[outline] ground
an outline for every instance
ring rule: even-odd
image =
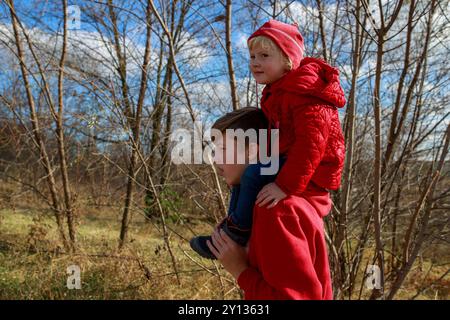
[[[200,258],[190,249],[189,244],[172,233],[170,239],[179,272],[180,284],[178,284],[171,261],[170,256],[165,248],[163,238],[158,232],[155,225],[136,218],[132,221],[130,229],[130,242],[122,252],[117,251],[120,221],[116,217],[104,212],[100,214],[84,216],[78,225],[78,237],[79,251],[74,255],[64,254],[58,244],[55,225],[51,216],[29,210],[0,210],[0,299],[182,299],[240,299],[240,293],[234,282],[224,269],[219,269],[222,279],[216,275],[219,264]],[[71,265],[80,265],[82,290],[67,289],[67,267]],[[181,226],[169,226],[187,239],[191,233]],[[204,223],[198,230],[209,230],[208,225]],[[211,269],[207,271],[202,268]]]
[[[208,232],[212,227],[205,222],[191,222],[189,227],[168,222],[168,226],[175,232],[171,233],[170,241],[179,274],[180,284],[178,284],[169,253],[165,248],[159,225],[155,223],[146,223],[140,215],[133,217],[129,232],[131,241],[121,252],[117,251],[120,220],[120,216],[101,210],[92,211],[80,217],[78,225],[78,253],[70,255],[65,254],[59,245],[54,221],[51,214],[42,210],[24,209],[1,209],[0,214],[0,299],[241,299],[241,293],[231,276],[216,263],[200,258],[191,250],[187,241],[192,236],[192,231],[200,234]],[[420,299],[449,299],[449,278],[439,279],[446,269],[446,265],[435,267],[429,272],[431,260],[421,259],[414,267],[396,298],[409,299],[424,288],[415,298]],[[81,290],[67,289],[67,266],[78,265],[81,270]],[[369,292],[364,289],[362,297],[367,297]]]

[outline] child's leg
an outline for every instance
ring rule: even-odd
[[[218,227],[221,228],[236,242],[244,246],[248,241],[250,234],[253,216],[253,209],[258,193],[265,185],[276,180],[276,174],[272,175],[261,175],[261,167],[270,166],[270,163],[265,165],[258,163],[247,166],[241,179],[241,184],[233,186],[229,205],[228,216]],[[191,248],[203,257],[211,259],[217,259],[206,244],[208,240],[211,241],[211,236],[197,236],[190,240]],[[280,158],[279,165],[280,169],[285,162],[285,158]]]
[[[207,245],[207,240],[211,241],[211,236],[198,236],[191,239],[190,244],[192,249],[205,258],[212,259],[216,259],[216,258]],[[223,228],[223,226],[232,213],[236,210],[237,204],[239,198],[240,190],[240,184],[232,187],[231,191],[231,195],[229,205],[228,214],[227,218],[220,223],[219,228]]]
[[[231,188],[231,194],[229,204],[228,212],[228,216],[229,216],[236,210],[237,204],[239,198],[240,190],[240,185],[236,185]]]
[[[253,217],[253,209],[258,194],[265,185],[276,180],[277,173],[270,175],[262,175],[260,169],[271,165],[258,163],[249,165],[244,172],[241,178],[241,182],[238,194],[238,199],[231,199],[237,202],[234,208],[231,201],[230,205],[229,216],[227,220],[227,224],[223,227],[224,231],[234,240],[238,243],[244,245],[246,244],[249,238]],[[279,159],[280,169],[285,161],[284,157]]]
[[[250,230],[252,223],[252,215],[253,207],[255,203],[257,195],[266,183],[264,176],[261,176],[260,172],[262,164],[258,163],[256,164],[252,164],[248,166],[241,177],[240,191],[238,195],[234,208],[230,204],[229,218],[237,228],[244,230]]]

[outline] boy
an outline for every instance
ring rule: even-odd
[[[245,293],[245,299],[257,300],[262,299],[332,299],[331,281],[322,219],[331,209],[331,200],[327,191],[310,184],[304,191],[301,197],[293,195],[281,200],[279,204],[270,208],[255,206],[253,217],[252,232],[248,248],[248,256],[246,249],[231,238],[223,227],[216,229],[211,238],[206,240],[206,244],[214,256],[218,258],[226,270],[231,273]],[[227,152],[231,154],[233,161],[226,163],[215,163],[219,173],[229,185],[246,189],[244,180],[249,167],[259,167],[248,163],[257,158],[259,145],[250,141],[244,148],[245,163],[239,163],[235,160],[241,155],[235,139],[226,135],[226,129],[265,129],[268,124],[261,110],[254,108],[245,108],[230,113],[218,120],[214,125],[221,133],[214,142],[216,146],[215,160],[226,157]],[[274,180],[276,176],[270,176],[262,179]],[[232,200],[230,210],[234,205]]]
[[[220,132],[218,139],[214,141],[215,149],[214,161],[219,174],[224,176],[227,184],[232,188],[231,196],[227,218],[222,221],[219,226],[236,242],[243,246],[246,245],[250,235],[253,207],[255,203],[257,195],[263,186],[275,180],[276,176],[276,172],[272,174],[260,174],[261,168],[268,168],[272,166],[272,162],[265,164],[260,163],[258,158],[259,150],[258,141],[260,141],[259,130],[268,130],[268,122],[263,112],[259,109],[250,107],[246,107],[229,113],[219,119],[213,124],[212,128]],[[191,247],[203,257],[211,259],[217,259],[207,246],[207,241],[212,239],[210,236],[200,236],[192,239],[190,243]],[[237,145],[238,141],[234,135],[227,135],[227,130],[242,130],[243,133],[249,130],[254,130],[256,141],[245,141],[245,146],[242,148]],[[226,160],[227,158],[226,150],[231,153],[233,158],[229,164]],[[277,161],[280,167],[284,162],[283,157]],[[239,164],[238,158],[245,158],[244,162]],[[241,149],[244,149],[244,154],[238,154]]]

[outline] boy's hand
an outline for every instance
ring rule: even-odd
[[[277,205],[280,200],[281,200],[288,196],[278,187],[276,183],[273,182],[266,185],[265,185],[259,193],[257,197],[256,204],[260,207],[267,205],[265,204],[272,203],[267,208],[271,208]]]
[[[211,251],[217,258],[222,264],[227,271],[231,273],[233,277],[237,280],[242,271],[243,271],[248,267],[247,256],[248,251],[243,247],[239,245],[235,242],[221,229],[216,229],[212,235],[212,244],[208,239],[207,244]]]

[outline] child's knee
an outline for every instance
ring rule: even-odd
[[[258,164],[252,164],[248,165],[243,174],[241,178],[241,182],[243,180],[247,182],[253,182],[261,180],[261,166],[258,162]]]

